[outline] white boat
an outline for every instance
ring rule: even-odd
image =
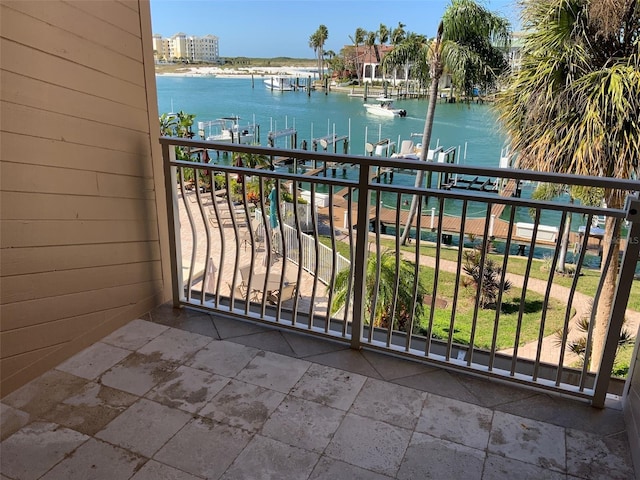
[[[223,117],[212,121],[198,122],[199,135],[207,141],[211,141],[226,142],[240,144],[253,144],[256,140],[256,136],[257,124],[239,125],[240,117],[236,116],[231,117]]]
[[[292,91],[296,89],[295,85],[289,77],[271,77],[264,80],[265,85],[267,89],[275,91]]]
[[[379,103],[365,103],[364,106],[368,113],[379,116],[392,117],[405,117],[407,114],[406,110],[394,107],[394,104],[392,99],[384,97],[379,97],[375,100]]]

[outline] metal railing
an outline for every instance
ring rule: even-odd
[[[640,182],[502,169],[477,168],[431,162],[310,152],[169,138],[162,138],[172,256],[174,303],[233,317],[263,322],[341,340],[356,348],[375,349],[450,368],[587,399],[601,407],[608,392],[620,393],[622,382],[610,378],[626,317],[637,322],[637,314],[626,309],[638,266],[640,230]],[[542,183],[599,188],[612,198],[628,198],[624,208],[587,207],[566,197],[542,201],[527,198],[526,186]],[[229,157],[250,153],[270,159],[295,159],[296,164],[312,162],[315,167],[348,171],[351,175],[312,175],[239,167]],[[295,192],[306,191],[312,213],[303,231]],[[421,213],[413,220],[410,241],[402,246],[399,237],[408,221],[409,206],[416,200]],[[199,163],[197,152],[202,149],[216,150],[224,161],[217,164]],[[304,257],[318,258],[324,243],[330,245],[330,258],[305,265]],[[293,207],[285,213],[280,200],[286,191],[293,197]],[[421,169],[428,179],[426,186],[414,187],[415,173]],[[385,182],[376,174],[396,171],[396,182]],[[593,218],[606,218],[606,229],[593,228]],[[317,194],[329,196],[329,205],[317,207]],[[346,271],[338,262],[338,251],[350,262]],[[176,147],[191,161],[176,160]]]

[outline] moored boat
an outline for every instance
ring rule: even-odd
[[[257,124],[239,125],[240,117],[235,116],[225,117],[210,121],[198,122],[199,135],[208,141],[227,142],[241,144],[251,144],[257,142],[256,134]]]
[[[265,85],[267,89],[275,91],[292,91],[296,88],[294,84],[289,77],[271,77],[264,80]]]

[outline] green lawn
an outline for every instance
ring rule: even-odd
[[[522,300],[522,290],[514,287],[503,294],[501,310],[497,324],[495,308],[478,309],[473,345],[487,350],[491,348],[495,328],[496,330],[496,349],[513,348],[516,343],[516,333],[520,322],[520,336],[517,342],[520,345],[536,340],[539,333],[544,296],[540,294],[529,291]],[[474,313],[476,288],[471,286],[460,285],[454,319],[452,341],[466,345],[470,344]],[[456,274],[439,271],[437,298],[448,300],[447,307],[437,309],[434,313],[432,335],[442,339],[448,339],[451,328],[451,322]],[[566,305],[559,300],[550,299],[545,320],[544,337],[563,327],[566,314]],[[429,292],[433,290],[434,268],[422,267],[421,274]],[[426,312],[421,320],[422,333],[427,333],[430,311],[427,304]],[[522,316],[519,323],[521,302],[524,306]]]

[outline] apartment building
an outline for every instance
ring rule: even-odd
[[[168,38],[164,37],[159,34],[153,34],[153,45],[154,55],[156,63],[161,62],[170,62],[180,60],[185,60],[191,62],[198,62],[217,63],[219,60],[219,42],[218,37],[210,34],[203,37],[195,36],[188,36],[184,33],[180,32]]]

